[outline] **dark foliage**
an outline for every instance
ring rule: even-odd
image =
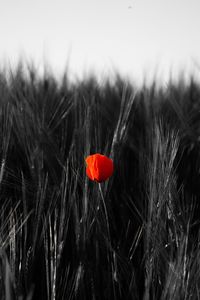
[[[167,87],[158,87],[154,81],[150,87],[144,86],[139,89],[117,76],[114,83],[106,81],[101,86],[94,77],[75,83],[70,83],[65,75],[59,83],[51,74],[45,74],[43,78],[38,78],[36,71],[31,67],[26,75],[22,66],[14,73],[10,72],[8,79],[1,71],[0,78],[0,204],[1,208],[0,229],[1,256],[0,265],[0,299],[70,299],[154,299],[200,299],[200,250],[199,246],[200,184],[200,112],[200,87],[193,77],[187,84],[181,80],[178,84],[169,83]],[[100,184],[89,181],[85,173],[84,157],[95,152],[103,153],[113,159],[115,168],[114,175],[107,182]]]

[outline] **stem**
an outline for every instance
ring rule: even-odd
[[[100,193],[102,200],[105,213],[106,221],[107,228],[109,240],[110,240],[110,232],[109,223],[107,210],[103,194],[101,185],[102,184],[98,183]]]

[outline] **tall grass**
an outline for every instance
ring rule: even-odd
[[[114,83],[106,81],[101,85],[92,77],[76,83],[69,83],[66,73],[60,82],[56,81],[52,74],[47,73],[40,79],[33,67],[26,73],[21,65],[15,72],[10,72],[8,77],[1,71],[0,78],[0,192],[1,217],[0,222],[0,299],[45,299],[50,300],[71,299],[196,299],[200,299],[199,196],[200,171],[199,142],[199,124],[200,88],[193,78],[187,84],[180,80],[178,84],[171,82],[165,87],[158,87],[154,81],[150,87],[137,88],[129,82],[125,82],[117,75]],[[107,181],[100,184],[89,181],[85,173],[84,157],[95,152],[103,153],[112,158],[114,162],[114,175]]]

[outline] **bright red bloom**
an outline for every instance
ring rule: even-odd
[[[85,160],[87,165],[86,172],[87,176],[92,180],[94,181],[101,182],[107,180],[113,173],[114,168],[112,159],[109,158],[101,154],[97,153],[96,154],[88,156]]]

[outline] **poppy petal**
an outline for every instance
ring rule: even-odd
[[[113,173],[114,168],[112,159],[109,158],[104,155],[97,153],[98,154],[91,155],[87,157],[86,158],[85,160],[87,165],[86,172],[87,176],[92,180],[94,181],[101,182],[107,180]]]

